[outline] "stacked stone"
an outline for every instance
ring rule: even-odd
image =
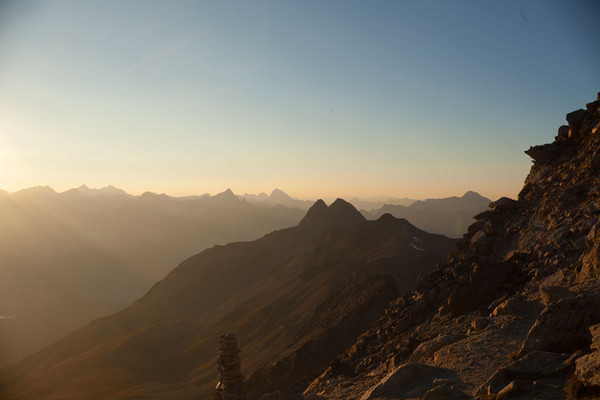
[[[241,361],[239,355],[240,351],[237,346],[237,339],[235,334],[223,334],[219,339],[219,350],[217,359],[219,376],[219,382],[213,396],[214,399],[225,400],[245,400],[245,396],[242,388],[242,384],[244,377],[241,373]]]

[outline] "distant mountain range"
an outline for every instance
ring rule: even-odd
[[[386,215],[375,221],[367,221],[351,204],[339,199],[329,206],[322,201],[316,201],[297,226],[273,232],[255,241],[233,243],[208,249],[184,261],[146,294],[127,308],[110,316],[96,320],[39,352],[0,372],[0,397],[15,399],[42,398],[48,393],[54,398],[146,398],[205,398],[215,383],[215,348],[219,334],[232,331],[238,333],[243,351],[245,373],[250,374],[279,356],[273,365],[277,374],[277,365],[285,366],[286,381],[305,374],[307,368],[318,370],[373,323],[392,298],[415,287],[418,276],[443,261],[456,242],[440,235],[432,235],[416,228],[405,220]],[[320,349],[321,355],[310,360],[310,364],[289,362],[308,345]],[[273,386],[263,368],[254,379],[256,390]],[[232,203],[241,201],[230,193],[220,195]],[[160,204],[169,200],[153,196],[146,200]],[[333,344],[327,340],[336,337]]]
[[[454,238],[459,238],[467,231],[467,227],[475,221],[473,217],[483,211],[487,210],[491,200],[473,191],[468,191],[463,196],[435,199],[417,200],[406,198],[394,198],[383,196],[375,196],[361,199],[355,198],[349,201],[355,207],[368,219],[376,219],[387,213],[399,218],[404,218],[419,228],[432,233],[437,233]],[[315,202],[295,199],[278,189],[274,189],[269,196],[265,193],[255,194],[246,194],[239,196],[254,204],[270,207],[277,205],[283,205],[291,208],[295,207],[306,210]]]
[[[382,196],[371,196],[364,198],[354,198],[348,201],[352,204],[358,209],[362,211],[363,210],[370,211],[378,209],[382,207],[387,204],[406,206],[409,206],[417,200],[409,198],[402,198]]]
[[[314,203],[315,201],[294,199],[280,189],[274,189],[269,196],[265,193],[253,194],[245,194],[241,197],[252,203],[268,206],[283,205],[292,208],[296,207],[307,211]]]
[[[294,199],[277,188],[270,194],[236,196],[230,189],[216,195],[175,197],[148,192],[135,196],[113,186],[95,189],[83,185],[59,194],[49,187],[35,187],[12,193],[0,191],[0,261],[0,315],[14,318],[0,318],[0,366],[13,362],[91,320],[122,308],[140,296],[182,259],[204,248],[234,241],[255,239],[268,232],[295,225],[314,201]],[[453,236],[465,228],[459,222],[469,220],[478,206],[490,202],[474,193],[458,198],[418,201],[409,206],[387,205],[378,210],[362,213],[374,220],[386,212],[407,219],[422,229]],[[353,202],[365,206],[377,204],[387,197],[373,197]],[[410,199],[395,199],[407,203]]]
[[[452,197],[440,199],[431,199],[415,201],[411,205],[407,206],[387,204],[377,210],[367,211],[362,210],[363,215],[370,219],[377,219],[382,215],[388,213],[393,215],[398,218],[405,218],[419,228],[429,232],[442,234],[449,237],[457,238],[466,233],[468,226],[475,222],[474,216],[488,209],[491,200],[472,191],[468,191],[461,197]]]
[[[304,211],[279,205],[269,208],[258,206],[236,196],[229,190],[214,196],[194,196],[178,198],[148,192],[136,197],[112,186],[96,190],[82,186],[59,194],[49,187],[35,187],[13,193],[0,192],[0,311],[0,315],[13,318],[0,318],[0,366],[16,361],[93,319],[121,309],[145,293],[152,284],[166,275],[172,267],[190,255],[210,246],[242,240],[252,240],[274,230],[296,225],[304,215]]]

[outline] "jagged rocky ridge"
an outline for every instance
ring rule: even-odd
[[[584,109],[567,114],[568,126],[561,126],[553,143],[527,149],[534,163],[517,200],[502,198],[490,204],[490,209],[478,215],[447,261],[422,278],[417,289],[394,300],[374,326],[362,334],[355,343],[331,361],[318,378],[293,394],[285,394],[286,390],[264,396],[263,400],[316,398],[335,399],[545,399],[581,398],[600,394],[600,231],[600,96]]]

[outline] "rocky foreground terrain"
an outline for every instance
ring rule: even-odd
[[[533,159],[533,165],[517,200],[502,198],[490,204],[490,210],[480,213],[447,261],[421,279],[417,289],[394,300],[375,324],[335,359],[311,382],[298,381],[296,385],[262,396],[260,400],[373,399],[537,399],[600,398],[600,96],[584,108],[567,114],[568,126],[561,126],[553,143],[533,147],[525,152]]]

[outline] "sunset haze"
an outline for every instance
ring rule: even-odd
[[[237,193],[268,192],[277,186],[298,198],[388,195],[416,198],[452,196],[475,190],[491,198],[517,194],[531,163],[522,151],[536,143],[550,140],[564,121],[557,117],[590,95],[590,89],[600,87],[599,4],[549,1],[513,2],[306,2],[88,1],[11,1],[0,4],[0,188],[11,191],[37,185],[50,185],[59,192],[85,183],[91,187],[114,185],[137,195],[148,190],[176,195],[216,193],[230,187]]]

